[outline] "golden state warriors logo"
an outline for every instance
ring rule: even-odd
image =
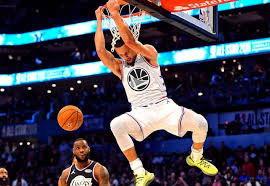
[[[141,68],[133,68],[128,74],[127,79],[128,83],[131,88],[132,89],[136,91],[142,91],[146,89],[149,86],[150,82],[150,77],[148,73],[145,69]]]
[[[71,182],[70,186],[92,186],[92,178],[85,178],[84,176],[80,175],[78,176],[76,176]]]

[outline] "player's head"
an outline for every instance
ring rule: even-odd
[[[0,185],[8,184],[9,182],[8,176],[8,172],[6,168],[2,167],[0,167]]]
[[[134,51],[126,45],[122,39],[120,37],[120,39],[116,41],[115,48],[117,54],[128,63],[133,63],[134,60],[136,56],[136,52]]]
[[[87,162],[89,158],[90,148],[87,142],[83,138],[79,138],[75,140],[73,147],[73,154],[77,161],[78,162]]]

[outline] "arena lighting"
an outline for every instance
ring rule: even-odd
[[[40,58],[35,58],[35,63],[39,65],[43,64],[42,63],[42,60],[38,59]]]
[[[222,66],[220,70],[222,71],[220,72],[224,72],[225,70],[224,66]]]
[[[80,23],[67,25],[59,27],[57,27],[41,30],[23,33],[13,34],[0,34],[0,46],[13,45],[21,45],[34,43],[63,38],[87,34],[94,33],[96,29],[96,21],[94,20]],[[218,10],[221,11],[229,10],[251,6],[270,3],[270,0],[240,0],[235,2],[222,4],[218,6]],[[159,20],[148,15],[142,20],[142,24],[145,24],[159,21]],[[197,10],[186,11],[190,15],[198,15],[200,10],[196,9]],[[106,27],[103,29],[107,29]]]
[[[94,88],[98,88],[98,85],[96,84],[93,85]]]
[[[242,65],[239,63],[237,67],[239,71],[242,69]]]
[[[77,80],[77,84],[81,84],[83,82],[81,80]]]
[[[158,61],[161,66],[166,65],[173,65],[189,63],[194,62],[200,62],[212,60],[221,60],[229,58],[233,58],[237,57],[262,54],[270,53],[270,37],[268,38],[245,41],[230,43],[208,46],[187,49],[175,51],[164,52],[158,54]],[[77,78],[87,76],[103,74],[112,72],[108,68],[103,65],[101,61],[94,62],[60,67],[40,70],[25,72],[9,74],[0,74],[0,86],[13,86],[32,83],[37,83],[56,80],[72,78]]]
[[[31,90],[32,90],[32,87],[29,87],[26,89]]]
[[[11,60],[13,60],[13,56],[12,55],[8,55],[8,59]]]
[[[202,96],[203,94],[204,93],[200,92],[199,91],[198,96]]]
[[[56,87],[56,84],[53,84],[50,86],[55,87]]]
[[[72,87],[70,87],[70,91],[74,91],[74,88]]]
[[[47,90],[47,92],[49,95],[52,91],[51,90]]]
[[[0,91],[3,92],[6,90],[3,88],[1,88]]]
[[[17,56],[17,61],[21,61],[21,56]]]

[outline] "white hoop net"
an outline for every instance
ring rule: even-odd
[[[125,5],[121,5],[120,8],[119,13],[122,18],[124,18],[124,22],[129,26],[129,28],[133,35],[136,41],[137,40],[138,40],[140,32],[141,24],[143,17],[144,19],[145,13],[145,12],[135,6],[133,6],[129,4],[123,4]],[[113,38],[112,39],[112,44],[111,42],[112,49],[111,47],[111,52],[114,52],[116,41],[120,39],[120,34],[114,21],[112,18],[110,13],[106,7],[103,12],[103,17],[105,26],[109,28]]]

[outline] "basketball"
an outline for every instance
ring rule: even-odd
[[[59,112],[57,116],[57,120],[60,127],[65,130],[68,131],[72,131],[76,130],[82,125],[83,121],[83,114],[79,108],[75,106],[71,105],[70,105],[63,107]]]

